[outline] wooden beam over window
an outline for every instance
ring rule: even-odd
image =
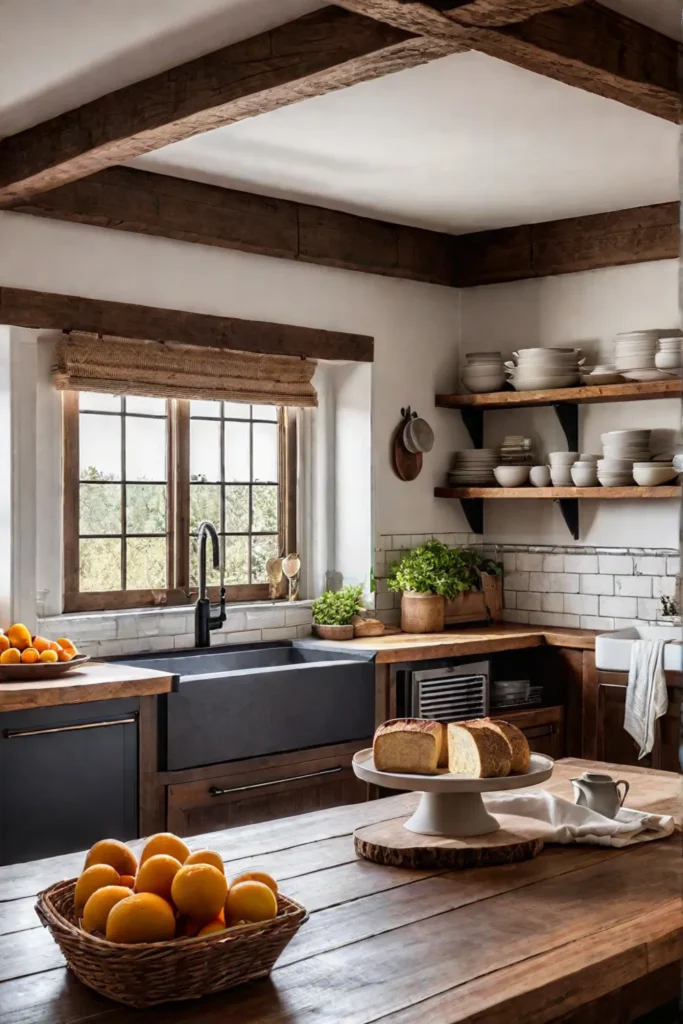
[[[622,103],[675,123],[681,122],[681,100],[678,78],[680,47],[676,41],[590,0],[576,6],[548,3],[541,6],[557,8],[538,12],[539,7],[530,0],[500,1],[484,0],[446,10],[437,10],[422,2],[406,3],[401,0],[338,0],[340,5],[352,11],[380,19],[398,28],[425,35],[445,43],[451,41],[564,83]],[[500,17],[485,19],[497,10]],[[515,23],[501,24],[501,20]]]
[[[372,361],[374,344],[372,337],[319,329],[231,318],[173,309],[165,309],[61,294],[0,287],[0,323],[37,329],[75,330],[135,339],[171,342],[241,351],[339,360]]]
[[[442,42],[421,38],[376,20],[335,7],[327,7],[302,18],[204,56],[124,88],[0,141],[0,206],[8,204],[189,137],[303,100],[407,68],[464,49],[457,39]]]

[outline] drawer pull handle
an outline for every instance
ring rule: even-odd
[[[213,797],[259,789],[296,781],[334,774],[342,771],[342,766],[336,766],[315,772],[305,774],[291,777],[273,780],[261,783],[247,785],[229,788],[221,788],[213,786],[209,788],[209,795]]]
[[[10,739],[83,730],[86,729],[99,728],[132,724],[136,723],[136,716],[115,720],[56,727],[40,729],[12,730],[5,730],[4,733],[5,738]]]

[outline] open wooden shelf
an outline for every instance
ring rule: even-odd
[[[646,400],[676,396],[681,395],[681,381],[679,377],[661,381],[646,383],[635,382],[596,386],[587,386],[529,391],[519,391],[511,390],[482,394],[443,394],[435,396],[436,406],[456,409],[471,408],[486,410],[520,407],[552,405],[560,403],[580,404]]]
[[[496,487],[435,487],[434,494],[438,497],[462,500],[483,499],[500,499],[551,500],[574,499],[603,500],[671,499],[680,498],[682,491],[680,486],[661,485],[653,487],[628,486],[622,487],[554,487],[538,488],[531,486],[512,488]]]

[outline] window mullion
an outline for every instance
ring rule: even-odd
[[[190,588],[190,432],[189,400],[179,399],[175,401],[172,439],[174,480],[174,496],[175,586],[188,592]]]
[[[121,546],[120,550],[121,564],[121,590],[126,591],[127,575],[127,506],[126,483],[126,399],[124,395],[121,400],[122,409],[121,414]]]

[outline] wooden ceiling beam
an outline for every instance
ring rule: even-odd
[[[373,361],[373,337],[319,329],[238,319],[181,310],[160,308],[60,294],[4,287],[0,287],[0,323],[35,329],[73,330],[135,339],[168,342],[265,354],[286,355],[319,359]]]
[[[585,0],[400,0],[401,3],[409,4],[416,8],[432,9],[445,15],[460,24],[482,27],[493,27],[523,21],[537,14],[551,10],[572,7],[581,4]]]
[[[486,28],[467,20],[468,6],[474,11],[476,4],[441,12],[420,2],[404,3],[400,0],[336,0],[345,8],[380,19],[395,27],[429,36],[442,42],[451,41],[572,86],[619,102],[675,123],[681,123],[681,99],[678,76],[681,47],[676,41],[590,0],[576,6],[553,5],[556,9],[534,13],[525,20],[494,26],[491,21]],[[520,14],[525,8],[525,0],[518,0],[515,6]],[[533,6],[527,3],[526,8],[531,13]]]
[[[192,136],[293,103],[411,67],[463,49],[457,40],[438,41],[414,37],[411,33],[337,7],[328,7],[262,34],[224,48],[107,95],[0,141],[0,206],[4,206]]]

